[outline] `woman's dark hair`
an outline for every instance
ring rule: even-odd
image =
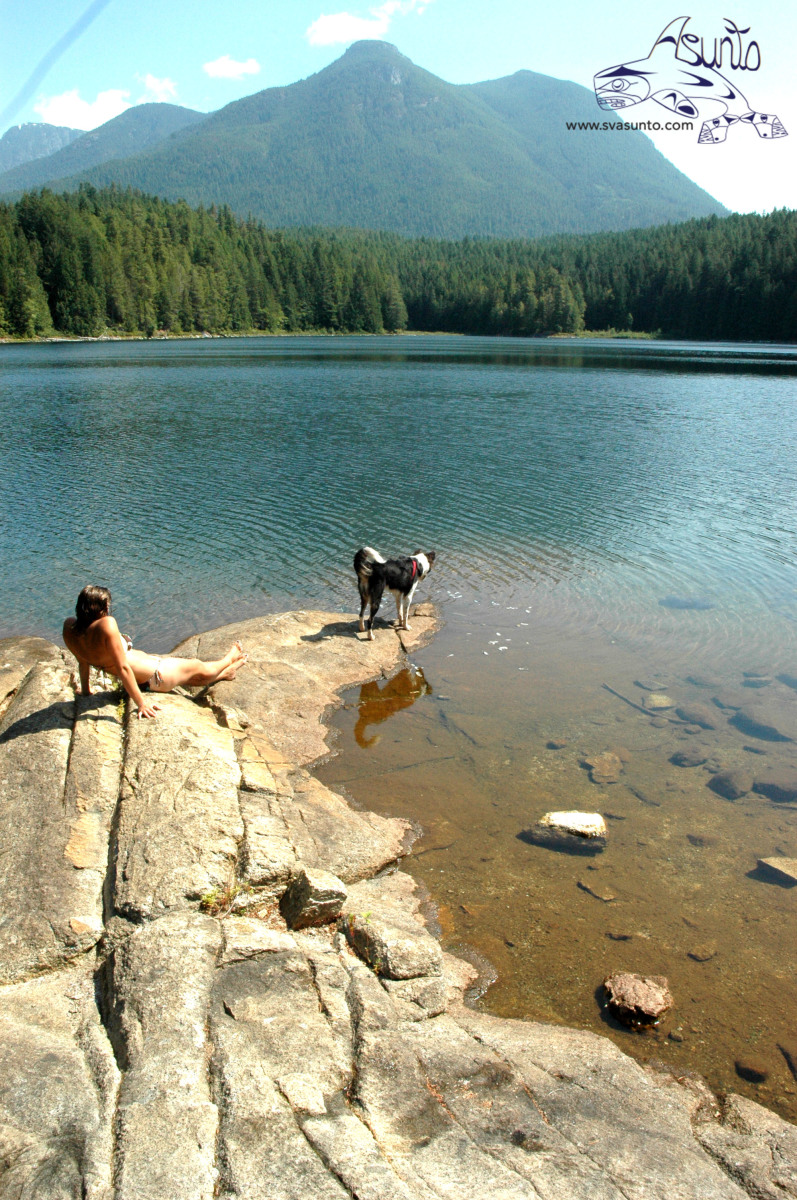
[[[110,612],[111,594],[107,588],[100,586],[88,585],[80,592],[76,605],[76,621],[75,632],[83,633],[93,622]]]

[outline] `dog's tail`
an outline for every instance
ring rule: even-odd
[[[356,552],[354,560],[354,569],[359,579],[368,579],[372,575],[374,564],[379,563],[383,565],[386,561],[377,551],[370,547],[363,547]]]

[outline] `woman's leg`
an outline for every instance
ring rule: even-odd
[[[221,680],[234,678],[237,671],[246,662],[247,658],[239,643],[235,643],[223,658],[210,661],[173,657],[160,658],[157,669],[160,675],[160,681],[150,679],[150,691],[167,692],[179,686],[205,686]]]

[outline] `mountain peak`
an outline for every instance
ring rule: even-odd
[[[399,59],[405,61],[410,61],[398,51],[394,45],[385,41],[374,39],[362,39],[350,45],[339,60],[360,61],[370,60],[383,61],[390,59]]]

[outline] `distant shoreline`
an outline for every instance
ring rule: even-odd
[[[608,339],[619,340],[657,340],[662,336],[659,332],[608,330],[587,330],[577,333],[559,333],[516,336],[496,334],[477,334],[448,331],[407,330],[399,332],[334,331],[326,330],[279,331],[252,330],[244,332],[214,333],[157,333],[150,336],[140,333],[103,334],[95,336],[61,335],[40,336],[29,338],[0,336],[0,345],[15,345],[77,343],[146,342],[195,340],[216,340],[326,337],[337,338],[417,337],[422,338],[436,337],[459,338],[480,336],[513,341],[533,340],[537,341],[550,340]]]

